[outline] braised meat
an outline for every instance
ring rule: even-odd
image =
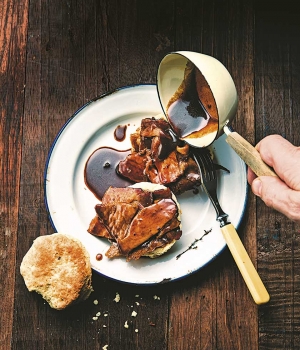
[[[148,181],[148,178],[144,171],[146,167],[146,166],[151,160],[150,151],[149,151],[145,149],[144,151],[140,152],[134,152],[130,154],[126,157],[125,161],[121,161],[118,165],[118,173],[136,183],[137,182],[143,182]]]
[[[122,202],[126,203],[139,202],[142,206],[146,206],[150,205],[153,201],[153,193],[149,191],[145,191],[139,188],[133,188],[129,187],[125,188],[120,188],[112,187],[113,186],[109,187],[102,199],[102,204],[113,204]]]
[[[113,243],[105,255],[110,258],[117,257],[122,255],[127,257],[127,260],[137,259],[144,255],[151,253],[156,249],[163,247],[180,238],[181,234],[179,215],[177,203],[173,199],[171,191],[167,188],[154,191],[143,190],[139,188],[116,188],[110,187],[104,195],[102,203],[95,206],[96,215],[89,225],[88,232],[95,236],[107,238]]]
[[[118,164],[118,173],[129,180],[136,182],[141,182],[148,181],[154,183],[162,184],[171,188],[176,195],[192,189],[200,185],[200,176],[198,168],[190,153],[189,146],[181,142],[172,131],[168,122],[164,119],[146,118],[141,121],[141,125],[134,134],[131,134],[131,141],[132,149],[130,154],[122,161]]]
[[[177,207],[173,200],[169,199],[163,199],[149,206],[141,209],[133,219],[130,224],[126,232],[126,235],[121,239],[117,239],[118,244],[121,251],[125,254],[127,254],[135,248],[149,239],[153,236],[158,235],[163,228],[168,224],[177,213]]]
[[[162,248],[168,244],[172,243],[175,240],[179,240],[181,236],[181,232],[179,229],[175,229],[166,233],[163,237],[156,237],[144,243],[128,254],[127,260],[136,260],[140,258],[142,256],[152,253],[158,248]]]
[[[102,237],[109,239],[111,238],[110,234],[106,227],[105,226],[99,219],[98,215],[94,217],[90,223],[88,230],[88,232],[95,236]]]
[[[103,223],[109,232],[111,237],[117,242],[122,241],[127,235],[127,230],[131,222],[139,210],[139,206],[138,202],[128,203],[122,203],[108,204],[104,205],[102,204],[96,205],[95,209],[101,222]]]

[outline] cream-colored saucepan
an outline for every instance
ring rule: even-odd
[[[175,129],[181,122],[183,124],[179,131],[180,138],[195,147],[205,147],[209,145],[218,137],[225,132],[227,135],[226,141],[252,170],[259,176],[264,175],[278,176],[262,160],[257,150],[247,141],[236,132],[232,132],[228,125],[235,116],[237,109],[238,97],[235,85],[231,76],[222,63],[213,57],[195,52],[181,51],[167,54],[162,60],[159,66],[157,78],[157,85],[158,93],[163,110],[166,116],[171,123],[170,116],[173,110],[182,111],[181,116],[181,120],[174,119]],[[195,111],[190,117],[183,100],[191,100],[199,98],[207,114],[207,118],[200,118]],[[191,122],[195,122],[195,126],[194,130],[188,129]],[[182,103],[176,103],[179,99]],[[192,82],[196,80],[196,84]]]
[[[265,175],[278,176],[262,160],[257,150],[236,132],[232,132],[228,125],[236,115],[238,99],[236,88],[231,76],[223,64],[213,57],[195,52],[181,51],[168,54],[163,58],[158,68],[157,83],[158,94],[165,115],[179,138],[196,148],[208,147],[217,138],[225,132],[227,136],[226,141],[245,162],[258,176]],[[229,225],[221,227],[224,238],[256,303],[260,305],[269,301],[269,295],[250,259],[233,225],[229,221]]]

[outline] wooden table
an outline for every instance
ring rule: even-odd
[[[235,129],[254,144],[267,135],[275,133],[281,134],[296,145],[300,145],[300,14],[295,2],[218,0],[188,1],[157,0],[151,1],[108,1],[84,0],[72,1],[0,0],[0,152],[1,184],[0,195],[1,261],[0,268],[1,286],[0,349],[106,349],[155,349],[161,350],[198,349],[300,349],[300,241],[299,226],[267,207],[249,191],[248,204],[239,233],[271,296],[271,301],[262,307],[255,305],[229,252],[225,250],[215,261],[191,276],[176,282],[148,287],[126,285],[93,274],[94,293],[87,301],[71,309],[59,312],[50,308],[39,295],[27,291],[19,271],[21,260],[37,236],[53,233],[44,203],[44,168],[49,149],[58,131],[75,111],[92,98],[121,86],[142,83],[155,83],[158,64],[166,53],[176,50],[191,50],[215,56],[228,68],[236,84],[239,97],[238,113],[234,122]],[[116,291],[122,296],[119,304],[114,301]],[[97,321],[92,319],[99,310],[101,314]],[[138,312],[133,320],[131,313],[133,308]],[[127,329],[123,326],[127,319],[131,326]]]

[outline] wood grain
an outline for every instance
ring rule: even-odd
[[[201,348],[208,349],[242,349],[244,344],[253,349],[257,348],[257,321],[256,314],[257,310],[233,260],[229,253],[226,262],[222,261],[228,269],[222,269],[219,277],[218,272],[212,272],[213,279],[218,278],[219,288],[214,288],[211,281],[200,281],[198,286],[193,288],[194,297],[191,304],[191,309],[186,309],[183,292],[176,292],[175,297],[171,299],[170,322],[174,327],[170,335],[169,349]],[[204,2],[202,7],[199,3],[199,8],[186,6],[177,16],[181,18],[193,18],[197,15],[200,24],[193,32],[192,48],[184,40],[176,42],[176,46],[186,49],[190,49],[212,55],[223,62],[237,83],[238,94],[242,96],[239,102],[239,110],[235,125],[242,123],[243,131],[248,135],[254,132],[253,124],[254,116],[254,90],[250,88],[254,78],[253,73],[253,52],[251,48],[253,41],[253,14],[251,1],[244,5],[239,2],[230,1],[228,2]],[[255,234],[255,227],[246,219],[239,230],[242,239],[253,261],[255,262],[256,242],[252,239]],[[196,334],[189,339],[186,337],[178,338],[177,334],[184,334],[179,325],[188,329],[193,325],[197,330]],[[178,21],[176,31],[180,33],[185,30],[185,22]],[[239,303],[234,296],[237,289],[244,303]],[[251,325],[251,331],[246,337],[243,330]],[[254,203],[249,203],[248,210],[254,209]],[[235,41],[238,34],[242,37],[241,41]],[[241,111],[247,113],[246,121]],[[244,83],[240,83],[240,76],[243,76]],[[248,90],[244,95],[245,84]],[[252,212],[251,219],[256,223]],[[204,317],[200,316],[203,308]],[[239,314],[238,320],[233,316]],[[233,61],[232,57],[240,57]],[[209,335],[208,329],[212,329]]]
[[[239,234],[271,297],[270,303],[260,307],[256,306],[228,250],[224,250],[214,261],[199,271],[179,281],[148,287],[122,284],[93,273],[94,292],[87,301],[73,308],[60,312],[51,309],[39,295],[28,292],[19,273],[21,260],[36,237],[53,232],[44,203],[44,169],[50,147],[60,129],[76,110],[93,98],[121,86],[143,83],[155,83],[158,64],[166,53],[176,50],[192,50],[211,55],[222,61],[233,77],[239,96],[238,112],[233,124],[234,129],[252,144],[272,133],[279,133],[296,145],[300,146],[300,45],[300,14],[295,2],[288,0],[283,4],[278,1],[192,0],[181,2],[172,0],[160,1],[116,0],[39,1],[1,0],[0,5],[0,167],[1,171],[0,204],[0,276],[1,280],[0,349],[101,349],[108,344],[108,350],[125,350],[248,349],[298,349],[300,342],[299,270],[300,266],[300,227],[266,206],[249,191],[247,206],[243,220],[238,228]],[[120,294],[120,303],[114,300],[116,293]]]
[[[24,1],[23,5],[13,1],[6,1],[0,8],[0,94],[1,98],[0,107],[0,116],[1,120],[0,127],[0,216],[0,278],[1,282],[0,291],[2,310],[0,314],[0,349],[9,349],[13,325],[15,281],[14,271],[18,269],[15,258],[17,240],[20,198],[20,180],[22,147],[23,113],[25,78],[26,38],[28,19],[27,15],[28,7],[28,1]]]
[[[256,42],[255,87],[256,109],[256,140],[258,141],[265,136],[273,133],[282,135],[294,144],[299,145],[299,97],[300,77],[299,64],[300,54],[299,45],[294,45],[300,33],[299,11],[291,3],[287,3],[284,12],[280,6],[269,8],[257,6],[256,17]],[[259,328],[261,349],[296,349],[300,343],[299,323],[300,315],[298,303],[299,277],[300,250],[299,243],[299,226],[292,223],[283,216],[264,206],[262,202],[258,200],[257,207],[258,214],[257,228],[259,265],[264,275],[268,276],[268,286],[271,297],[270,305],[261,309]]]

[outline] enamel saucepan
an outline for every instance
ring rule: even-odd
[[[213,141],[225,132],[227,136],[226,141],[252,170],[259,176],[264,175],[277,176],[271,168],[263,162],[257,150],[247,141],[236,132],[233,132],[229,126],[236,114],[238,102],[238,97],[236,88],[233,80],[230,74],[223,64],[214,57],[195,52],[185,51],[178,51],[166,55],[162,60],[158,68],[157,81],[157,86],[159,98],[165,115],[177,133],[180,138],[192,146],[198,148],[206,147],[213,143]],[[199,101],[202,107],[202,112]]]

